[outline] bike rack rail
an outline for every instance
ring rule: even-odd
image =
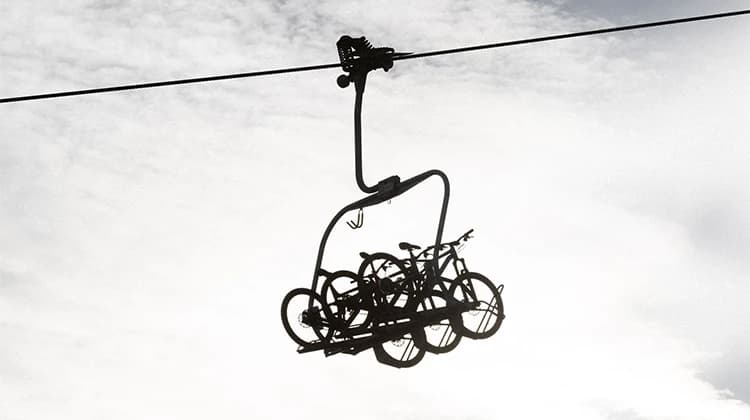
[[[367,76],[370,71],[382,68],[386,73],[393,65],[393,59],[411,53],[399,53],[388,47],[374,48],[364,37],[354,38],[344,35],[336,42],[342,69],[349,74],[338,76],[337,83],[341,88],[345,88],[353,81],[355,88],[354,123],[355,159],[355,179],[360,190],[369,195],[342,208],[333,218],[325,230],[319,246],[312,282],[311,290],[316,293],[326,244],[334,226],[348,212],[357,209],[362,209],[379,204],[401,195],[429,178],[434,176],[441,179],[444,187],[442,205],[435,240],[435,250],[440,246],[446,217],[450,192],[449,180],[445,173],[437,169],[429,170],[402,181],[399,176],[393,175],[383,179],[374,185],[367,185],[363,177],[362,162],[362,106]],[[436,252],[433,258],[433,266],[437,266],[438,260]],[[312,308],[313,301],[311,296],[310,304]]]
[[[393,316],[388,325],[365,328],[347,335],[336,337],[343,340],[331,342],[318,342],[306,347],[298,348],[298,353],[306,353],[321,350],[328,356],[339,353],[356,354],[370,348],[376,343],[395,339],[410,331],[414,328],[423,328],[437,321],[445,320],[455,315],[475,308],[479,303],[461,303],[454,305],[425,311],[405,313]]]

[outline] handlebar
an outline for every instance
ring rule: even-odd
[[[461,241],[466,241],[469,239],[473,238],[474,237],[470,235],[474,232],[474,229],[472,228],[460,237],[456,242]]]
[[[439,250],[442,250],[448,247],[456,247],[460,246],[462,242],[465,242],[474,237],[472,235],[475,229],[471,229],[465,233],[455,240],[450,242],[442,243],[439,246]],[[420,253],[418,257],[425,256],[429,254],[435,247],[433,246],[429,246]]]
[[[445,244],[441,244],[441,249],[443,245],[449,245],[456,246],[460,245],[461,242],[465,242],[474,237],[470,235],[474,232],[474,229],[471,229],[462,235],[456,240]]]

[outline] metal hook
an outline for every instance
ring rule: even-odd
[[[358,214],[356,222],[352,221],[348,221],[346,222],[348,226],[352,229],[357,229],[362,227],[363,225],[363,209],[359,208]]]

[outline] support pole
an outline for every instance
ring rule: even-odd
[[[357,185],[363,192],[368,194],[377,192],[377,186],[368,186],[365,182],[363,177],[362,158],[362,116],[361,118],[363,97],[367,76],[367,72],[362,73],[355,73],[351,75],[354,80],[356,94],[355,101],[354,119],[355,139],[355,174]]]

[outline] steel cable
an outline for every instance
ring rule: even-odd
[[[625,31],[714,19],[750,14],[750,10],[739,10],[737,11],[652,22],[554,35],[495,43],[432,51],[394,57],[393,61],[431,57],[489,49],[557,40]],[[245,78],[337,68],[341,67],[340,63],[325,64],[249,72],[203,77],[124,85],[89,89],[49,93],[14,97],[0,98],[0,103],[18,102],[111,92],[160,87],[185,84],[200,83],[234,79]]]

